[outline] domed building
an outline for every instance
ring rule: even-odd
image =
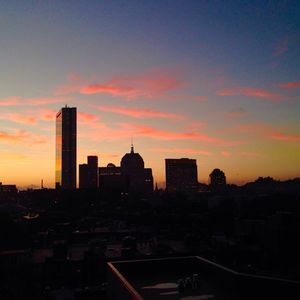
[[[210,183],[211,189],[215,191],[224,189],[225,186],[226,188],[226,177],[223,171],[219,169],[215,168],[210,175]]]
[[[147,194],[151,194],[153,191],[153,183],[152,168],[145,168],[143,159],[139,153],[135,153],[133,145],[132,144],[130,153],[126,153],[121,160],[121,172],[128,180],[128,185],[129,191],[133,191],[138,193]]]

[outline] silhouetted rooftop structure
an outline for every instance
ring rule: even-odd
[[[182,158],[180,159],[165,159],[166,184],[166,190],[170,192],[194,192],[198,190],[198,184],[197,165],[195,159]]]
[[[153,299],[157,300],[162,299],[217,299],[239,300],[248,299],[273,299],[273,297],[285,297],[281,299],[286,299],[290,296],[297,297],[300,291],[300,281],[285,280],[262,276],[251,275],[238,272],[197,256],[192,256],[188,257],[177,257],[157,259],[126,261],[118,261],[108,263],[109,274],[108,275],[109,284],[108,299],[122,299],[149,300]]]
[[[210,177],[210,186],[213,191],[218,191],[224,189],[224,188],[226,185],[226,177],[223,171],[217,168],[212,171],[213,172],[209,175]]]
[[[121,160],[121,173],[128,178],[129,187],[129,191],[133,191],[138,193],[147,194],[151,194],[153,191],[153,183],[152,168],[144,168],[144,163],[143,159],[139,153],[135,153],[133,145],[132,144],[130,153],[126,153]]]

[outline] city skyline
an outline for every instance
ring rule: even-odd
[[[153,171],[154,182],[164,187],[165,176],[164,163],[165,158],[191,158],[197,160],[199,182],[208,183],[211,171],[217,167],[224,171],[228,183],[242,184],[263,175],[283,180],[300,176],[300,125],[299,121],[300,103],[299,39],[300,27],[298,19],[300,4],[296,1],[262,3],[258,1],[244,4],[238,2],[166,1],[141,2],[136,0],[125,4],[121,1],[90,1],[88,6],[85,1],[34,4],[11,1],[0,6],[2,50],[0,54],[1,68],[0,83],[0,181],[4,184],[16,184],[20,187],[39,186],[42,178],[46,187],[55,187],[55,114],[65,104],[78,109],[78,150],[77,165],[84,163],[88,155],[98,155],[101,168],[110,163],[118,165],[123,155],[129,151],[131,137],[136,148]]]

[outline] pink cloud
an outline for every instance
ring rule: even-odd
[[[65,100],[57,98],[56,99],[52,98],[31,98],[11,97],[7,97],[9,98],[1,99],[0,100],[0,106],[38,106],[50,104],[63,102]]]
[[[290,135],[278,133],[274,133],[276,134],[272,134],[271,137],[273,139],[287,141],[300,141],[300,134],[294,135]]]
[[[127,74],[115,76],[110,80],[105,82],[84,85],[78,90],[82,94],[108,94],[115,96],[125,97],[127,99],[135,99],[139,97],[152,98],[165,95],[166,92],[173,91],[183,86],[182,72],[175,70],[164,69],[154,69],[142,74]]]
[[[231,155],[231,153],[227,151],[223,151],[221,152],[222,156],[226,157],[230,157]]]
[[[189,148],[152,148],[154,149],[150,149],[155,152],[168,153],[176,153],[183,154],[198,155],[211,156],[214,154],[209,151],[203,150],[197,150]]]
[[[4,119],[13,122],[20,123],[24,124],[33,125],[37,123],[37,118],[33,116],[29,115],[22,114],[16,113],[5,113],[0,116],[0,119]]]
[[[79,123],[80,122],[87,123],[91,123],[95,122],[99,120],[99,116],[96,116],[96,115],[83,112],[78,112],[77,114]]]
[[[270,129],[270,127],[265,124],[261,123],[253,123],[249,124],[242,124],[237,126],[232,130],[234,131],[242,133],[253,133],[269,131]]]
[[[182,115],[162,112],[150,109],[145,109],[129,108],[117,106],[99,106],[98,108],[100,111],[109,112],[125,115],[136,118],[144,118],[146,117],[159,118],[178,119],[182,119],[183,117]]]
[[[220,138],[213,137],[196,131],[186,131],[182,132],[166,130],[162,130],[152,127],[139,124],[121,123],[113,124],[110,126],[102,122],[92,122],[94,123],[86,124],[89,128],[85,128],[81,131],[82,137],[79,138],[95,140],[99,141],[101,139],[115,140],[118,139],[127,139],[133,137],[144,137],[159,140],[192,140],[201,142],[206,143],[212,143],[217,145],[230,146],[234,146],[244,143],[241,141],[228,141],[224,139]]]
[[[31,146],[31,145],[42,144],[47,142],[47,138],[44,136],[33,134],[25,130],[13,130],[12,132],[2,131],[0,131],[0,142],[3,143],[14,143],[26,145]]]
[[[56,117],[57,112],[56,110],[48,109],[40,109],[37,114],[38,114],[41,119],[45,121],[54,121]]]
[[[198,132],[176,132],[172,131],[160,130],[155,128],[137,124],[121,124],[121,127],[127,131],[131,132],[131,136],[143,136],[152,138],[156,139],[169,140],[196,140],[207,143],[211,143],[230,146],[240,144],[242,143],[239,141],[227,141],[223,139],[219,138],[212,137]]]
[[[7,97],[9,98],[1,99],[0,100],[0,106],[13,106],[18,105],[18,104],[20,100],[20,98],[18,97]]]
[[[285,39],[280,40],[276,46],[274,51],[272,55],[275,57],[281,56],[284,53],[288,50],[289,46],[289,39],[287,38],[283,38]]]
[[[254,88],[248,87],[237,87],[235,88],[229,88],[217,91],[217,95],[220,96],[241,96],[254,97],[261,98],[273,101],[279,101],[283,100],[284,96],[280,94],[276,93],[263,89]]]
[[[285,89],[289,89],[298,88],[300,87],[300,82],[288,82],[286,83],[279,83],[278,82],[277,87]]]

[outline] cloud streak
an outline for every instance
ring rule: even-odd
[[[300,141],[300,134],[292,135],[277,133],[271,135],[271,138],[276,140],[287,141],[296,142]]]
[[[35,125],[37,122],[37,118],[31,115],[28,115],[16,113],[5,113],[0,116],[0,119],[2,119],[17,123],[25,124],[30,125]]]
[[[43,144],[47,142],[47,138],[44,136],[33,134],[25,130],[12,130],[12,132],[2,131],[0,131],[0,143],[11,144],[21,144],[30,146],[32,145]]]
[[[142,118],[158,118],[175,119],[179,120],[184,118],[183,116],[178,114],[168,113],[150,109],[129,108],[118,106],[97,106],[98,110],[105,112],[110,112],[114,113],[128,116],[141,119]]]
[[[267,100],[278,102],[283,100],[284,99],[284,95],[277,93],[275,93],[265,89],[256,88],[248,87],[237,87],[233,88],[227,88],[217,91],[217,95],[222,97],[227,96],[242,96],[260,98]]]
[[[177,132],[164,130],[160,130],[152,127],[136,124],[126,124],[122,123],[121,127],[131,133],[132,136],[142,136],[151,138],[155,139],[168,140],[195,140],[206,143],[211,143],[215,144],[231,146],[236,145],[242,143],[239,141],[227,141],[223,139],[214,137],[204,134],[197,132]]]
[[[167,153],[176,153],[181,154],[198,155],[210,156],[215,155],[211,152],[206,150],[199,150],[188,148],[151,148],[153,149],[149,149],[154,152]]]
[[[53,98],[24,98],[12,96],[13,97],[3,98],[5,99],[0,99],[0,108],[1,106],[3,107],[8,106],[6,107],[13,106],[38,106],[52,104],[56,103],[60,103],[64,101],[63,99]]]
[[[173,96],[166,93],[176,90],[184,85],[183,75],[181,71],[168,69],[158,68],[160,69],[154,69],[144,73],[138,74],[124,74],[115,76],[108,81],[104,82],[90,84],[86,84],[80,87],[79,92],[86,95],[101,94],[108,94],[114,97],[123,97],[129,100],[135,99],[140,97],[149,98],[160,97],[165,95],[168,96]],[[65,90],[69,90],[66,87]]]
[[[276,86],[283,89],[290,89],[299,88],[300,86],[300,82],[289,82],[285,83],[278,83]]]

